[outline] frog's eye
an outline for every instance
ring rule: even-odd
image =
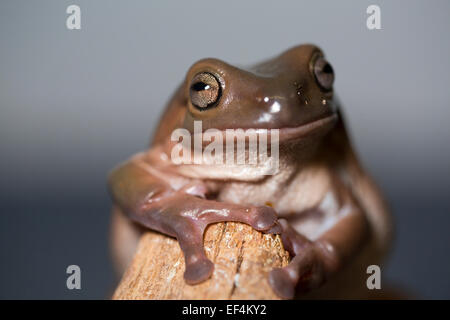
[[[212,74],[207,72],[203,72],[198,74],[192,79],[190,87],[190,97],[192,105],[200,110],[204,110],[215,105],[220,98],[221,94],[221,87],[220,83],[216,77]]]
[[[334,74],[332,66],[324,59],[324,58],[320,57],[315,60],[313,68],[313,72],[316,80],[319,85],[323,90],[328,91],[332,89],[332,87],[334,80]]]

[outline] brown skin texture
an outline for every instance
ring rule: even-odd
[[[312,45],[302,45],[293,48],[274,58],[244,70],[215,59],[204,59],[194,64],[187,73],[185,80],[169,103],[157,129],[150,149],[114,169],[109,178],[109,188],[116,207],[137,224],[176,238],[185,256],[185,280],[192,285],[211,277],[214,266],[206,257],[203,247],[203,234],[207,225],[224,221],[243,222],[262,232],[281,233],[283,244],[293,257],[288,267],[272,270],[269,280],[272,287],[279,296],[287,298],[316,289],[341,273],[342,269],[363,253],[370,257],[370,263],[378,262],[390,243],[391,225],[388,211],[377,189],[362,169],[352,149],[331,86],[330,69],[324,69],[324,56],[320,49]],[[228,176],[225,167],[210,168],[215,174],[210,176],[203,166],[174,165],[169,159],[174,142],[169,139],[173,130],[183,127],[193,133],[193,122],[201,119],[203,129],[280,129],[280,171],[273,176],[257,176],[250,171],[237,178]],[[207,73],[206,79],[217,78],[218,84],[212,91],[198,99],[192,96],[192,80],[200,73]],[[204,109],[195,106],[196,101],[209,101],[217,95],[217,101]],[[327,73],[323,78],[317,71]]]

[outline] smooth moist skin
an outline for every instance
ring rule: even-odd
[[[202,282],[211,276],[215,265],[206,257],[203,247],[203,234],[207,225],[218,222],[232,221],[245,223],[262,232],[281,234],[284,247],[290,252],[292,259],[288,267],[271,270],[268,281],[281,298],[292,298],[299,293],[321,298],[362,297],[367,294],[366,269],[369,265],[379,263],[390,242],[391,226],[388,211],[377,189],[361,167],[350,144],[333,90],[334,70],[320,49],[312,45],[301,45],[290,49],[276,57],[245,69],[238,68],[216,59],[203,59],[190,67],[183,82],[169,103],[156,131],[151,147],[114,169],[109,178],[109,186],[118,216],[116,229],[116,252],[120,265],[125,266],[136,246],[139,225],[177,238],[185,257],[185,281],[191,284]],[[200,163],[173,163],[172,154],[175,142],[171,138],[174,131],[181,128],[188,133],[194,133],[196,124],[201,123],[202,134],[213,128],[221,133],[229,129],[279,130],[279,160],[276,171],[268,173],[264,161],[253,165],[242,164],[231,167],[222,164]],[[134,222],[129,224],[124,215]]]

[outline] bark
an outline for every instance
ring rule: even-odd
[[[171,238],[154,232],[147,232],[143,234],[132,262],[122,279],[114,294],[112,299],[278,299],[268,283],[268,273],[273,268],[287,265],[289,261],[289,255],[284,249],[279,236],[263,234],[246,225],[238,223],[221,223],[209,226],[204,236],[205,250],[209,259],[214,262],[215,268],[212,277],[203,283],[194,286],[186,284],[183,278],[184,268],[184,259],[176,239]]]

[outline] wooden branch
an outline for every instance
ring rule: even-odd
[[[215,265],[213,276],[208,280],[200,284],[192,286],[185,283],[183,278],[184,268],[184,258],[176,240],[154,232],[147,232],[142,236],[135,255],[131,264],[122,279],[114,294],[113,299],[278,299],[268,283],[268,272],[274,267],[279,267],[287,265],[289,261],[289,255],[284,249],[279,236],[263,234],[246,225],[238,223],[219,223],[208,227],[205,234],[205,250],[209,259],[213,261]]]

